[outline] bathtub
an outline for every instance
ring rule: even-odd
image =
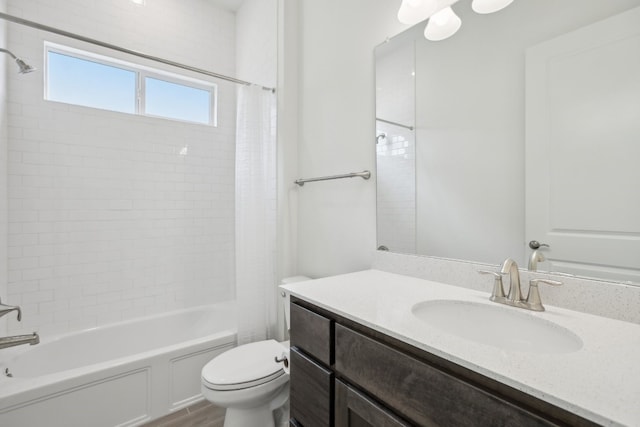
[[[203,366],[215,356],[236,345],[235,309],[232,303],[223,303],[127,321],[50,338],[42,337],[39,345],[0,350],[0,426],[9,427],[62,426],[66,427],[107,426],[136,426],[202,400],[200,392],[200,373]],[[11,377],[4,375],[7,368]]]

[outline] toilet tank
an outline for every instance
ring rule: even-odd
[[[285,312],[285,321],[287,332],[290,328],[290,295],[288,291],[282,289],[281,295],[284,299],[283,303]],[[281,285],[285,285],[300,282],[307,281],[312,279],[306,276],[300,276],[296,276],[284,278],[281,281]]]

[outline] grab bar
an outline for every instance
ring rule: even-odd
[[[366,170],[361,172],[338,175],[327,176],[314,178],[301,179],[297,179],[294,183],[302,187],[306,182],[310,182],[330,180],[347,178],[360,177],[367,180],[371,177],[371,171]]]
[[[414,127],[409,125],[405,125],[400,123],[380,118],[376,118],[376,121],[378,121],[389,124],[407,129],[413,131],[414,129]]]

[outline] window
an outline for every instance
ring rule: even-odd
[[[216,103],[216,85],[211,83],[188,78],[181,76],[62,46],[47,43],[45,47],[47,62],[46,71],[45,99],[60,102],[132,114],[137,114],[212,125],[216,125],[215,107]]]
[[[180,83],[174,83],[151,77],[145,77],[145,110],[146,114],[155,116],[172,118],[203,123],[209,123],[210,117],[211,93],[209,90],[202,89],[186,86]]]

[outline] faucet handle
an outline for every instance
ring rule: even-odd
[[[563,284],[563,282],[553,280],[545,279],[533,279],[528,283],[530,283],[529,290],[527,298],[525,302],[528,308],[535,311],[546,311],[542,304],[539,292],[538,283],[543,283],[554,286],[559,286]]]
[[[494,275],[494,284],[492,292],[490,299],[492,301],[505,301],[505,294],[502,279],[502,273],[493,271],[482,270],[478,270],[477,273],[485,275]]]

